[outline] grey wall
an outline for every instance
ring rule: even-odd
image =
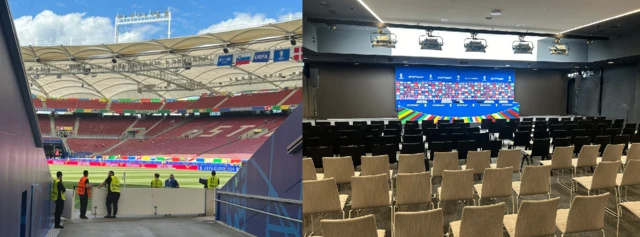
[[[640,42],[640,32],[636,32],[626,35],[621,35],[612,37],[607,41],[595,41],[589,46],[588,51],[588,58],[589,62],[599,61],[612,59],[631,56],[640,55],[640,46],[638,46],[638,42]]]
[[[566,115],[567,97],[567,78],[561,71],[545,70],[539,70],[535,71],[526,69],[516,70],[515,101],[520,102],[520,113],[522,116],[543,115]]]
[[[378,118],[382,117],[391,118],[397,117],[395,102],[395,87],[394,83],[395,67],[384,65],[369,66],[346,64],[313,64],[312,68],[318,68],[320,77],[320,87],[317,91],[317,110],[319,119],[336,118]],[[516,70],[516,77],[515,100],[521,103],[521,115],[566,115],[567,80],[561,71],[534,70]],[[306,118],[313,118],[313,103],[312,90],[305,84],[305,95],[303,101]]]
[[[590,78],[583,79],[578,92],[577,113],[581,115],[594,116],[598,116],[598,103],[600,90],[599,73],[596,73],[597,76]]]
[[[317,37],[316,26],[313,24],[309,22],[305,18],[303,21],[303,47],[317,52]]]
[[[359,27],[340,25],[334,30],[330,30],[325,25],[316,25],[316,30],[318,38],[318,53],[325,53],[355,54],[368,55],[391,55],[391,49],[383,48],[372,48],[370,41],[370,34],[376,30],[372,28]]]
[[[21,212],[21,194],[26,191],[29,199],[33,197],[33,206],[28,209],[32,215],[26,217],[26,236],[44,236],[51,226],[52,213],[50,211],[51,174],[45,158],[44,149],[35,146],[41,143],[39,135],[38,125],[25,78],[23,67],[19,57],[18,45],[14,33],[6,1],[2,1],[0,8],[0,86],[0,111],[4,111],[0,117],[0,189],[3,193],[0,197],[0,236],[20,236]],[[23,74],[20,78],[17,73]]]

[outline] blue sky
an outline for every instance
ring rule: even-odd
[[[237,27],[249,25],[267,23],[282,20],[292,14],[296,17],[301,17],[302,7],[302,0],[243,0],[229,1],[207,0],[137,0],[133,1],[115,0],[102,1],[90,0],[9,0],[15,26],[22,45],[53,45],[113,43],[113,20],[117,13],[128,15],[135,12],[163,11],[169,8],[172,12],[171,37],[187,36],[212,31],[218,31],[228,26]],[[120,35],[121,41],[134,41],[167,38],[167,28],[166,23],[154,23],[145,25],[125,26],[120,28]]]

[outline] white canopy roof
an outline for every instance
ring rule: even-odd
[[[301,61],[254,63],[243,65],[218,67],[213,64],[203,65],[195,65],[188,70],[183,68],[150,67],[149,72],[166,74],[175,79],[204,83],[212,86],[205,89],[144,92],[138,94],[138,85],[150,85],[165,86],[169,81],[164,78],[150,76],[152,73],[136,72],[127,72],[110,70],[114,56],[119,63],[169,63],[191,56],[202,56],[212,60],[218,55],[225,54],[222,49],[227,48],[230,53],[246,53],[302,46],[302,19],[285,22],[244,29],[185,37],[139,42],[103,45],[74,46],[22,46],[21,51],[31,86],[32,93],[47,97],[71,98],[181,98],[208,93],[233,92],[267,89],[277,89],[285,87],[302,87],[302,81],[300,76],[302,69]],[[65,71],[73,64],[81,64],[87,67],[106,69],[110,72],[83,74],[61,73],[55,74],[42,72],[42,68]],[[296,46],[292,46],[291,39],[296,39]],[[268,78],[279,77],[275,83]],[[282,81],[282,77],[289,78]],[[230,85],[230,81],[237,82]]]

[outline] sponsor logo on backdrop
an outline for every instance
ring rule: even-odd
[[[230,66],[232,65],[233,55],[229,54],[231,55],[222,55],[218,57],[217,67],[218,66]]]
[[[289,61],[290,55],[290,49],[282,49],[278,50],[274,50],[274,56],[273,60],[274,62]]]
[[[267,62],[269,61],[270,51],[265,51],[263,52],[255,52],[253,58],[253,62]]]

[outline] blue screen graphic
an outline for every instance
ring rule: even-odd
[[[427,115],[455,117],[468,117],[485,116],[501,112],[518,107],[518,103],[514,102],[515,88],[515,71],[507,69],[459,68],[419,67],[396,67],[395,83],[396,95],[396,105],[399,112],[407,116],[406,109],[414,113],[421,113]]]

